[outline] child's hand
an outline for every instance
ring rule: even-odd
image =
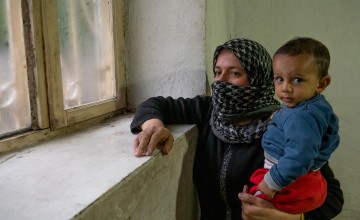
[[[266,184],[264,180],[262,180],[258,186],[257,189],[259,191],[263,194],[265,195],[271,199],[273,199],[274,195],[275,195],[276,191],[269,188]]]

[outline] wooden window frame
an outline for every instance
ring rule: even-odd
[[[63,100],[62,83],[60,56],[60,48],[57,18],[57,5],[56,0],[20,0],[22,3],[22,11],[24,23],[24,32],[26,56],[29,78],[34,79],[29,84],[30,96],[33,119],[33,129],[31,131],[6,138],[0,140],[0,154],[30,146],[39,141],[62,134],[81,129],[98,122],[106,118],[125,112],[126,104],[126,88],[125,75],[124,52],[124,20],[123,1],[112,0],[113,30],[114,60],[114,66],[116,85],[116,97],[109,100],[88,104],[69,109],[65,109]]]
[[[112,0],[113,8],[113,20],[114,58],[114,70],[116,74],[116,98],[110,100],[84,105],[66,110],[64,106],[63,98],[60,59],[60,48],[59,43],[54,43],[59,41],[57,14],[56,1],[52,0],[44,0],[42,9],[43,17],[45,53],[46,73],[49,102],[50,124],[51,129],[55,129],[67,126],[99,116],[126,107],[125,96],[125,76],[124,65],[122,61],[124,48],[123,25],[121,13],[120,13],[123,9],[122,1]]]

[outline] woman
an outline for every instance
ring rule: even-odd
[[[266,219],[300,219],[301,215],[292,215],[277,210],[265,201],[247,194],[247,187],[250,183],[249,178],[254,171],[263,166],[264,160],[261,138],[269,117],[273,111],[279,108],[279,103],[274,99],[273,78],[271,68],[271,59],[266,49],[256,42],[246,39],[233,39],[216,48],[214,55],[214,73],[215,81],[212,85],[212,97],[197,96],[193,98],[185,98],[157,97],[151,98],[139,105],[131,126],[131,131],[138,134],[134,144],[134,153],[137,157],[151,155],[156,147],[160,148],[163,154],[168,154],[172,147],[173,138],[170,132],[165,128],[163,124],[196,124],[199,130],[199,135],[194,164],[194,181],[198,194],[201,212],[201,219]],[[342,191],[329,166],[325,165],[321,170],[328,184],[328,195],[323,206],[316,210],[305,214],[305,216],[314,219],[331,219],[341,211],[343,202]]]

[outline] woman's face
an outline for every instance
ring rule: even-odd
[[[238,59],[233,53],[231,50],[227,49],[222,49],[219,54],[217,58],[216,64],[214,70],[214,77],[215,81],[220,80],[230,83],[234,85],[243,86],[249,86],[249,82],[246,73]]]

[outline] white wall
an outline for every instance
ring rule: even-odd
[[[231,38],[231,35],[229,30],[231,25],[229,21],[233,17],[227,12],[232,11],[232,2],[227,0],[207,0],[206,3],[206,63],[208,84],[207,90],[207,94],[211,94],[210,84],[213,82],[213,76],[214,78],[212,67],[213,69],[213,55],[215,50],[217,46],[222,44]]]
[[[126,15],[126,60],[128,91],[128,97],[129,107],[133,108],[142,101],[150,97],[159,95],[163,96],[184,97],[192,97],[198,94],[204,94],[206,84],[205,61],[205,0],[188,1],[168,0],[139,0],[135,1],[126,1],[125,7]]]
[[[237,37],[246,37],[259,41],[273,54],[275,50],[288,40],[296,36],[308,36],[320,40],[329,48],[331,56],[330,73],[332,77],[332,83],[324,93],[338,115],[340,120],[341,145],[330,160],[331,165],[341,182],[345,198],[345,203],[343,211],[337,219],[357,219],[360,215],[360,190],[356,188],[360,183],[360,169],[358,164],[360,152],[358,145],[360,141],[359,129],[360,125],[359,107],[360,81],[360,39],[360,12],[360,1],[356,0],[306,0],[302,1],[292,0],[277,0],[267,1],[257,0],[253,1],[243,0],[233,0],[234,19],[230,20],[232,26],[230,32]]]

